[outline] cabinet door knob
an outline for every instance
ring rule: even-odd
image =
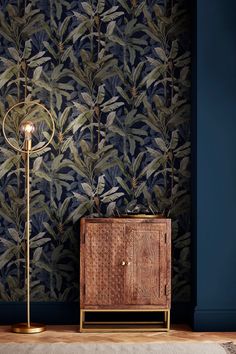
[[[128,266],[132,263],[130,261],[125,263],[127,264],[126,265]]]
[[[123,260],[121,263],[122,266],[125,266],[126,264],[125,260],[124,262]]]

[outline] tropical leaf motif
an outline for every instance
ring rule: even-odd
[[[52,0],[48,1],[34,0],[23,6],[21,2],[11,0],[1,2],[0,22],[0,124],[8,108],[23,100],[41,102],[49,109],[54,120],[56,131],[51,144],[44,152],[33,153],[31,160],[31,267],[32,299],[36,301],[77,301],[79,292],[78,286],[79,220],[83,215],[106,216],[118,215],[126,209],[141,203],[153,213],[161,213],[172,218],[173,258],[173,300],[189,301],[191,288],[190,274],[190,188],[191,147],[190,140],[190,65],[191,57],[187,6],[184,0],[167,1],[135,0],[106,0],[82,1]],[[7,301],[24,300],[25,244],[24,240],[25,228],[24,156],[14,152],[1,137],[0,158],[0,265],[1,269],[0,300]],[[17,146],[20,139],[19,124],[27,118],[38,124],[40,113],[21,108],[12,115],[12,120],[7,126],[12,144]],[[39,148],[50,136],[42,126],[35,134],[35,141]]]

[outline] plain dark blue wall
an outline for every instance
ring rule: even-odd
[[[195,138],[195,164],[196,168],[195,181],[196,192],[195,201],[195,221],[196,230],[195,235],[196,257],[195,261],[196,271],[196,306],[194,316],[194,326],[196,330],[217,330],[236,329],[236,191],[236,0],[225,1],[219,0],[197,0],[195,12],[196,30],[194,93],[195,121],[193,134]]]

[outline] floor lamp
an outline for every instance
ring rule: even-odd
[[[30,316],[30,155],[44,150],[51,142],[53,138],[55,130],[54,120],[51,114],[47,108],[43,105],[37,102],[32,101],[30,102],[23,101],[16,104],[11,107],[7,112],[4,117],[2,126],[3,132],[4,137],[8,144],[15,150],[23,154],[24,158],[25,166],[25,176],[26,184],[25,190],[26,198],[26,219],[25,226],[26,248],[26,294],[27,316],[27,322],[15,324],[12,325],[12,331],[16,333],[21,333],[28,334],[37,333],[41,332],[45,330],[45,325],[37,323],[32,323]],[[19,128],[20,132],[24,137],[23,147],[17,146],[12,143],[11,139],[7,137],[6,131],[7,121],[9,117],[13,110],[20,111],[22,105],[27,107],[27,109],[32,106],[36,106],[36,111],[39,109],[45,112],[42,116],[46,113],[48,117],[47,124],[51,124],[51,134],[48,140],[44,145],[38,148],[33,149],[32,144],[32,135],[35,131],[35,126],[31,120],[28,120],[26,116],[19,124]]]

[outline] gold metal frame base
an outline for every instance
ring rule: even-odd
[[[170,328],[170,309],[140,309],[136,310],[124,309],[80,309],[80,325],[79,332],[133,332],[144,331],[159,332],[164,331],[168,332]],[[137,322],[113,322],[98,322],[86,321],[85,316],[87,312],[94,312],[92,313],[101,312],[147,312],[153,313],[154,312],[158,313],[162,312],[164,316],[163,321]]]
[[[37,323],[31,323],[29,327],[27,323],[19,323],[17,324],[13,324],[11,327],[12,332],[16,333],[27,334],[33,334],[42,332],[46,330],[46,329],[45,325]]]

